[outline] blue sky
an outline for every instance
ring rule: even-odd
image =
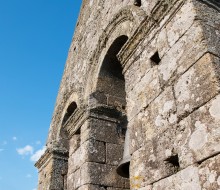
[[[82,0],[0,0],[0,190],[34,190],[37,186],[37,171],[34,165],[34,161],[42,149],[45,144],[54,106],[68,51],[70,45],[80,6]]]

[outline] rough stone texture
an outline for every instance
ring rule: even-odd
[[[160,189],[169,190],[171,189],[180,190],[190,189],[195,190],[201,190],[201,188],[199,178],[199,169],[195,166],[191,166],[179,172],[175,175],[174,175],[155,183],[153,186],[152,190],[162,190]]]
[[[122,155],[124,147],[120,144],[119,145],[115,144],[113,144],[107,143],[106,146],[106,160],[107,158],[106,162],[107,164],[112,165],[118,166],[120,162],[122,160],[122,156],[124,155]]]
[[[84,162],[92,162],[105,163],[106,153],[105,143],[97,141],[91,139],[82,144],[69,158],[69,173],[71,173],[78,169]]]
[[[220,132],[219,126],[220,118],[219,111],[220,101],[220,97],[218,96],[194,112],[189,116],[180,122],[180,126],[182,133],[178,135],[177,144],[180,154],[180,163],[183,167],[191,164],[195,162],[200,162],[206,159],[211,156],[218,154],[220,151],[219,141],[220,137]]]
[[[103,186],[112,186],[117,187],[126,188],[126,179],[125,179],[121,177],[116,174],[116,167],[111,165],[94,163],[85,163],[82,167],[81,172],[81,176],[82,184],[88,184],[86,183],[95,184],[99,184]]]
[[[67,60],[56,103],[47,141],[47,150],[36,164],[39,170],[39,183],[38,190],[162,190],[215,190],[220,189],[220,144],[220,11],[220,3],[216,0],[134,0],[110,1],[98,0],[83,0],[81,10],[75,32],[69,51]],[[116,169],[121,163],[124,149],[128,150],[131,157],[129,171],[130,179],[122,178],[116,173]]]
[[[210,54],[206,54],[201,58],[186,72],[179,78],[174,86],[176,99],[177,99],[177,113],[178,117],[181,117],[182,115],[186,115],[187,112],[191,113],[194,110],[210,100],[212,98],[218,94],[220,90],[219,79],[219,73],[220,69],[218,64],[220,59]]]
[[[210,159],[209,159],[202,163],[199,167],[199,174],[200,182],[202,189],[207,190],[212,190],[219,189],[220,187],[220,170],[219,166],[220,162],[220,157],[219,155],[214,157]]]

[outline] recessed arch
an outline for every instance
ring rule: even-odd
[[[120,154],[124,156],[121,161],[117,171],[120,171],[117,173],[124,177],[129,178],[130,155],[128,150],[129,146],[128,147],[129,139],[128,140],[129,135],[127,129],[127,124],[128,124],[126,112],[126,99],[125,82],[125,78],[124,78],[122,65],[120,61],[117,56],[120,51],[127,41],[129,36],[123,35],[119,35],[113,42],[109,47],[104,57],[99,69],[96,86],[95,93],[102,94],[101,102],[97,102],[103,104],[103,97],[106,97],[106,106],[109,107],[109,106],[118,113],[119,112],[118,122],[117,127],[117,132],[120,139],[126,142],[119,145],[124,147],[124,155],[122,151]],[[126,160],[124,159],[126,156]],[[126,136],[125,134],[126,131]]]
[[[100,37],[99,40],[97,47],[94,51],[94,53],[91,58],[88,65],[89,65],[89,75],[88,73],[89,78],[87,81],[86,87],[84,95],[86,100],[87,98],[88,100],[89,95],[94,92],[96,87],[97,81],[93,79],[97,79],[100,68],[102,64],[104,58],[109,48],[113,43],[114,40],[123,35],[127,36],[129,41],[129,39],[135,32],[138,27],[141,23],[146,17],[146,12],[138,7],[131,5],[130,5],[121,9],[118,13],[114,15],[112,20],[106,27]]]
[[[75,111],[77,109],[77,105],[76,102],[71,102],[69,106],[67,108],[64,116],[62,122],[62,126],[65,125],[65,124],[71,116]]]
[[[96,92],[100,92],[105,95],[107,101],[106,104],[120,110],[121,112],[125,107],[126,103],[125,82],[124,76],[122,73],[122,66],[120,62],[117,57],[117,55],[121,49],[128,39],[128,36],[124,35],[122,35],[115,39],[112,44],[109,48],[103,60],[99,71],[95,90]]]

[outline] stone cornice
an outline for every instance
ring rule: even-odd
[[[131,63],[127,64],[129,59],[133,54],[138,46],[146,37],[152,30],[159,26],[159,25],[162,20],[162,19],[166,17],[169,13],[171,18],[173,16],[176,11],[176,9],[184,2],[181,0],[162,0],[164,1],[159,1],[159,2],[152,11],[151,16],[147,16],[141,23],[139,27],[137,29],[134,34],[129,40],[123,47],[119,53],[118,56],[119,59],[122,64],[123,68],[123,72],[127,72],[125,71],[130,67]],[[177,4],[176,8],[174,8],[176,4]]]
[[[57,159],[68,160],[68,151],[64,149],[59,149],[55,147],[53,148],[47,148],[47,150],[45,152],[41,157],[35,164],[35,168],[36,166],[39,170],[40,169],[45,165],[53,158],[53,159]]]
[[[85,106],[84,108],[78,109],[74,113],[65,124],[63,127],[67,131],[69,139],[75,134],[84,123],[87,119],[91,118],[95,118],[104,120],[108,121],[117,122],[120,117],[120,112],[118,111],[114,108],[106,105],[100,104],[96,104],[96,105],[91,107],[89,106]]]
[[[113,107],[101,104],[99,104],[89,110],[88,117],[93,118],[94,118],[102,120],[114,122],[118,122],[118,118],[119,120],[121,116],[121,112],[117,110]]]

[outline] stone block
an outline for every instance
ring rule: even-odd
[[[153,68],[151,67],[156,66],[152,62],[151,58],[157,51],[159,52],[159,56],[162,57],[169,48],[167,41],[166,30],[165,28],[161,29],[152,40],[147,38],[141,43],[135,51],[131,58],[129,60],[127,64],[130,65],[129,69],[125,71],[126,88],[126,92],[131,92],[135,88],[139,88],[134,86],[141,82],[143,77],[146,75],[152,75],[152,73],[147,73]]]
[[[188,30],[171,48],[164,56],[161,60],[161,61],[158,67],[160,78],[160,82],[162,86],[167,85],[165,86],[170,85],[192,65],[206,52],[207,52],[207,47],[205,43],[203,31],[202,27],[200,22],[194,22],[194,23]]]
[[[122,159],[123,155],[124,147],[123,145],[119,145],[115,144],[106,143],[106,162],[109,166],[110,165],[118,166],[120,162]]]
[[[69,142],[69,155],[71,155],[79,148],[80,144],[80,134],[77,134],[73,135]]]
[[[175,43],[190,27],[193,23],[196,15],[196,12],[194,7],[192,1],[186,1],[186,2],[178,11],[172,19],[167,25],[166,27],[168,32],[167,35],[169,46],[172,47]]]
[[[146,141],[142,147],[138,150],[134,152],[132,156],[130,165],[131,185],[134,189],[138,187],[145,187],[168,176],[175,174],[180,169],[178,159],[178,155],[177,151],[174,146],[174,143],[176,135],[176,129],[174,126],[173,128],[169,128],[162,133],[154,136],[151,140]]]
[[[133,120],[129,121],[128,126],[128,127],[130,131],[130,150],[131,154],[138,149],[143,146],[145,141],[151,140],[152,138],[158,134],[160,134],[168,128],[172,128],[177,124],[176,107],[175,100],[172,87],[168,87],[143,111],[138,114]]]
[[[220,151],[220,144],[219,146],[220,134],[220,95],[218,96],[191,114],[185,119],[181,121],[179,125],[180,129],[179,134],[175,137],[177,137],[175,143],[174,143],[178,150],[179,154],[180,163],[181,167],[185,167],[194,163],[200,162],[210,157],[219,153]]]
[[[203,29],[205,38],[206,39],[207,47],[209,52],[212,53],[217,56],[220,57],[220,48],[219,50],[220,42],[220,30],[219,26],[216,28],[213,27],[206,24],[202,24]]]
[[[130,140],[129,145],[130,154],[131,154],[143,146],[145,141],[144,136],[144,132],[142,130],[142,122],[144,119],[143,114],[139,113],[133,120],[129,121],[128,125],[128,129],[129,139]]]
[[[70,190],[74,190],[80,187],[81,186],[80,169],[79,169],[74,172],[75,173],[68,174],[67,181],[67,189]]]
[[[199,170],[197,166],[189,166],[189,167],[167,178],[161,180],[153,184],[153,186],[152,190],[184,190],[188,189],[195,190],[202,190],[199,179]]]
[[[219,59],[211,54],[207,53],[194,65],[185,73],[179,78],[174,87],[175,91],[176,100],[177,108],[177,114],[179,119],[183,117],[188,113],[190,113],[194,110],[207,102],[216,95],[220,92],[220,88],[219,71],[220,69],[218,63],[219,63]]]
[[[158,53],[159,53],[160,58],[162,58],[164,55],[170,48],[168,41],[168,40],[167,36],[169,32],[167,32],[167,30],[165,27],[160,30],[162,31],[159,31],[157,38],[157,45],[156,45]],[[155,50],[154,54],[156,52]]]
[[[132,118],[133,118],[143,109],[147,107],[149,103],[153,101],[159,94],[161,91],[161,87],[159,81],[159,75],[158,71],[156,67],[154,67],[147,73],[146,74],[136,85],[132,91],[127,95],[127,114],[129,122]]]
[[[76,171],[83,163],[88,162],[93,162],[104,163],[105,161],[106,154],[106,150],[104,142],[101,142],[91,139],[81,145],[80,148],[75,151],[69,158],[69,163],[68,161],[69,167],[69,171],[70,173]]]
[[[177,123],[176,110],[177,109],[176,107],[175,98],[173,92],[173,88],[171,87],[167,87],[149,106],[145,111],[145,115],[147,115],[149,119],[148,121],[144,121],[150,123],[151,127],[153,127],[155,131],[155,134],[159,134],[166,130],[168,128]],[[147,132],[145,135],[146,135],[146,139],[151,139],[152,136]],[[143,131],[148,130],[149,124],[143,126]]]
[[[123,139],[121,139],[118,133],[118,127],[117,129],[118,124],[114,122],[110,121],[95,119],[89,119],[88,124],[88,125],[82,128],[81,131],[81,143],[82,143],[89,139],[93,139],[99,141],[116,144],[121,144],[123,143]]]
[[[106,186],[120,188],[130,188],[124,186],[128,183],[124,183],[127,179],[120,177],[116,172],[116,166],[106,165],[108,164],[103,164],[87,162],[82,166],[81,171],[81,179],[83,180],[82,184],[98,184],[102,186]]]
[[[202,189],[215,190],[220,189],[220,167],[219,169],[220,163],[220,155],[217,155],[203,162],[199,167],[199,173],[200,181],[202,188]]]

